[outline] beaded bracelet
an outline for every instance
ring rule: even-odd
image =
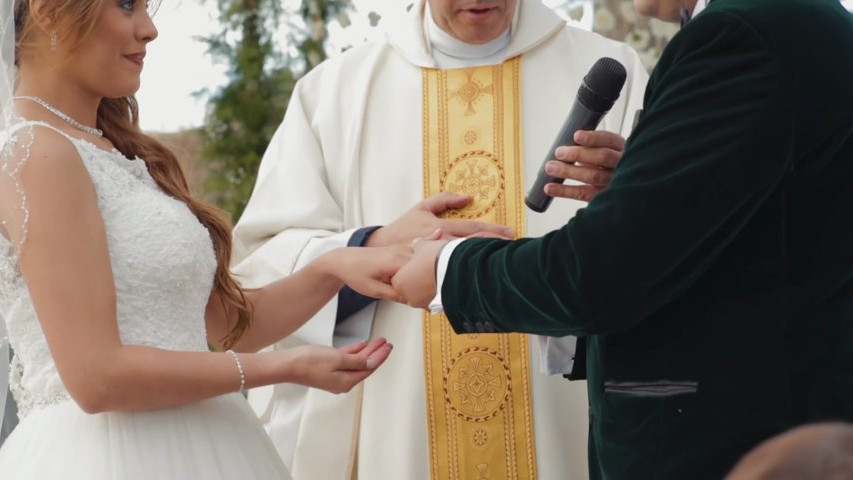
[[[233,358],[239,372],[240,378],[240,386],[239,391],[242,395],[246,395],[246,379],[244,370],[241,362],[236,352],[230,349],[225,352],[229,353]]]

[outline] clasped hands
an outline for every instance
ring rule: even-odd
[[[420,308],[427,308],[436,294],[436,258],[444,245],[455,238],[489,237],[512,240],[515,234],[510,228],[484,222],[443,219],[439,216],[450,210],[463,208],[472,201],[471,197],[444,192],[425,199],[394,222],[377,230],[368,240],[366,247],[383,247],[397,245],[398,260],[383,272],[382,281],[386,284],[371,295],[376,298],[388,299]],[[604,131],[578,131],[574,138],[577,146],[562,146],[555,150],[555,158],[546,165],[546,172],[554,177],[578,181],[580,185],[547,184],[545,193],[554,197],[569,198],[588,202],[607,188],[624,149],[625,140],[617,134]]]

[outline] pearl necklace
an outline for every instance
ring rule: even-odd
[[[30,100],[37,103],[49,111],[53,114],[73,127],[89,134],[100,137],[103,137],[103,131],[97,128],[87,126],[82,124],[48,103],[44,100],[38,97],[32,96],[15,96],[14,99],[19,100]]]

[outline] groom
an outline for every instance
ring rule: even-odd
[[[673,479],[721,478],[742,454],[761,441],[800,423],[831,418],[853,420],[853,185],[853,18],[835,0],[692,0],[634,0],[639,10],[665,20],[690,20],[664,51],[646,92],[643,117],[632,134],[609,188],[564,226],[538,239],[507,240],[418,241],[414,258],[393,280],[410,305],[427,307],[439,287],[435,307],[442,305],[456,333],[511,332],[585,336],[590,403],[590,468],[592,478]]]

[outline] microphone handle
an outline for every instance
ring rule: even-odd
[[[545,194],[544,188],[547,183],[555,183],[562,184],[564,180],[560,178],[552,177],[545,173],[545,166],[547,162],[555,159],[554,153],[557,147],[564,145],[569,146],[576,145],[573,139],[575,132],[579,130],[594,130],[607,112],[600,112],[592,111],[576,98],[558,136],[551,147],[547,152],[544,160],[538,172],[537,179],[525,197],[525,203],[532,210],[540,213],[546,211],[554,197]]]

